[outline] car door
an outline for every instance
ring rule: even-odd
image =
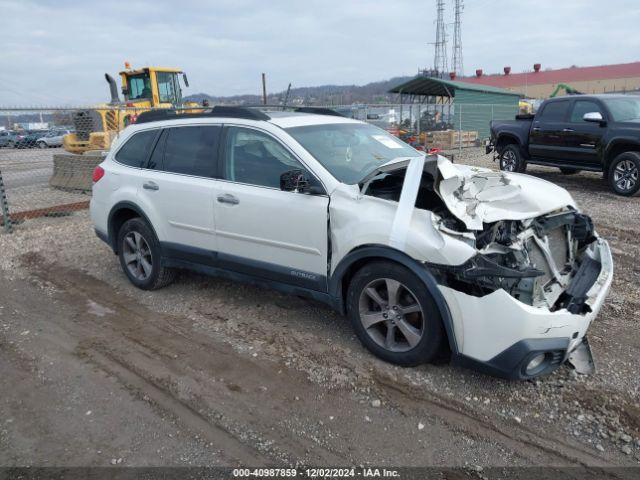
[[[602,118],[606,120],[606,114],[604,110],[596,100],[576,99],[573,104],[565,134],[566,154],[565,158],[572,163],[588,166],[595,166],[599,164],[599,157],[598,153],[602,148],[602,139],[606,131],[606,127],[597,123],[583,121],[584,113],[597,112],[601,114]]]
[[[162,231],[163,247],[169,256],[176,258],[208,264],[214,264],[216,247],[213,206],[214,198],[214,179],[217,168],[217,160],[219,141],[222,127],[213,125],[196,125],[165,128],[158,140],[146,166],[139,177],[138,194],[143,204],[152,211],[155,218],[154,222]]]
[[[215,226],[220,265],[229,269],[271,280],[320,291],[326,291],[328,228],[328,196],[324,194],[308,194],[280,190],[280,177],[283,172],[294,170],[303,170],[307,172],[312,182],[321,187],[320,183],[288,148],[270,134],[264,131],[244,126],[229,126],[225,128],[219,179],[216,183]]]
[[[570,100],[566,100],[550,101],[543,106],[542,111],[537,114],[532,123],[529,140],[529,151],[532,157],[555,160],[562,159],[565,154],[564,131],[566,127],[565,121],[569,110]]]

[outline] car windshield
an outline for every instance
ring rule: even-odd
[[[629,96],[624,98],[614,98],[604,99],[604,101],[615,121],[640,121],[640,97],[633,97]]]
[[[421,153],[380,128],[371,125],[355,123],[340,123],[338,124],[322,124],[287,128],[286,131],[308,151],[336,178],[340,181],[347,184],[355,184],[370,172],[393,159],[401,157],[419,157]]]

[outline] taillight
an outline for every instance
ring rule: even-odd
[[[98,182],[104,175],[105,171],[102,167],[98,166],[94,169],[92,179],[94,183]]]

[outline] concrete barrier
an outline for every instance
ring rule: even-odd
[[[104,158],[101,152],[98,154],[80,155],[67,153],[63,154],[54,154],[53,159],[53,173],[48,183],[53,187],[64,190],[68,190],[90,192],[92,188],[92,175],[95,167],[103,161]]]

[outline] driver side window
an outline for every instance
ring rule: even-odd
[[[228,127],[226,138],[224,168],[224,178],[235,182],[280,189],[280,177],[284,172],[296,169],[306,170],[300,162],[296,159],[277,141],[268,135],[253,129],[238,127]]]

